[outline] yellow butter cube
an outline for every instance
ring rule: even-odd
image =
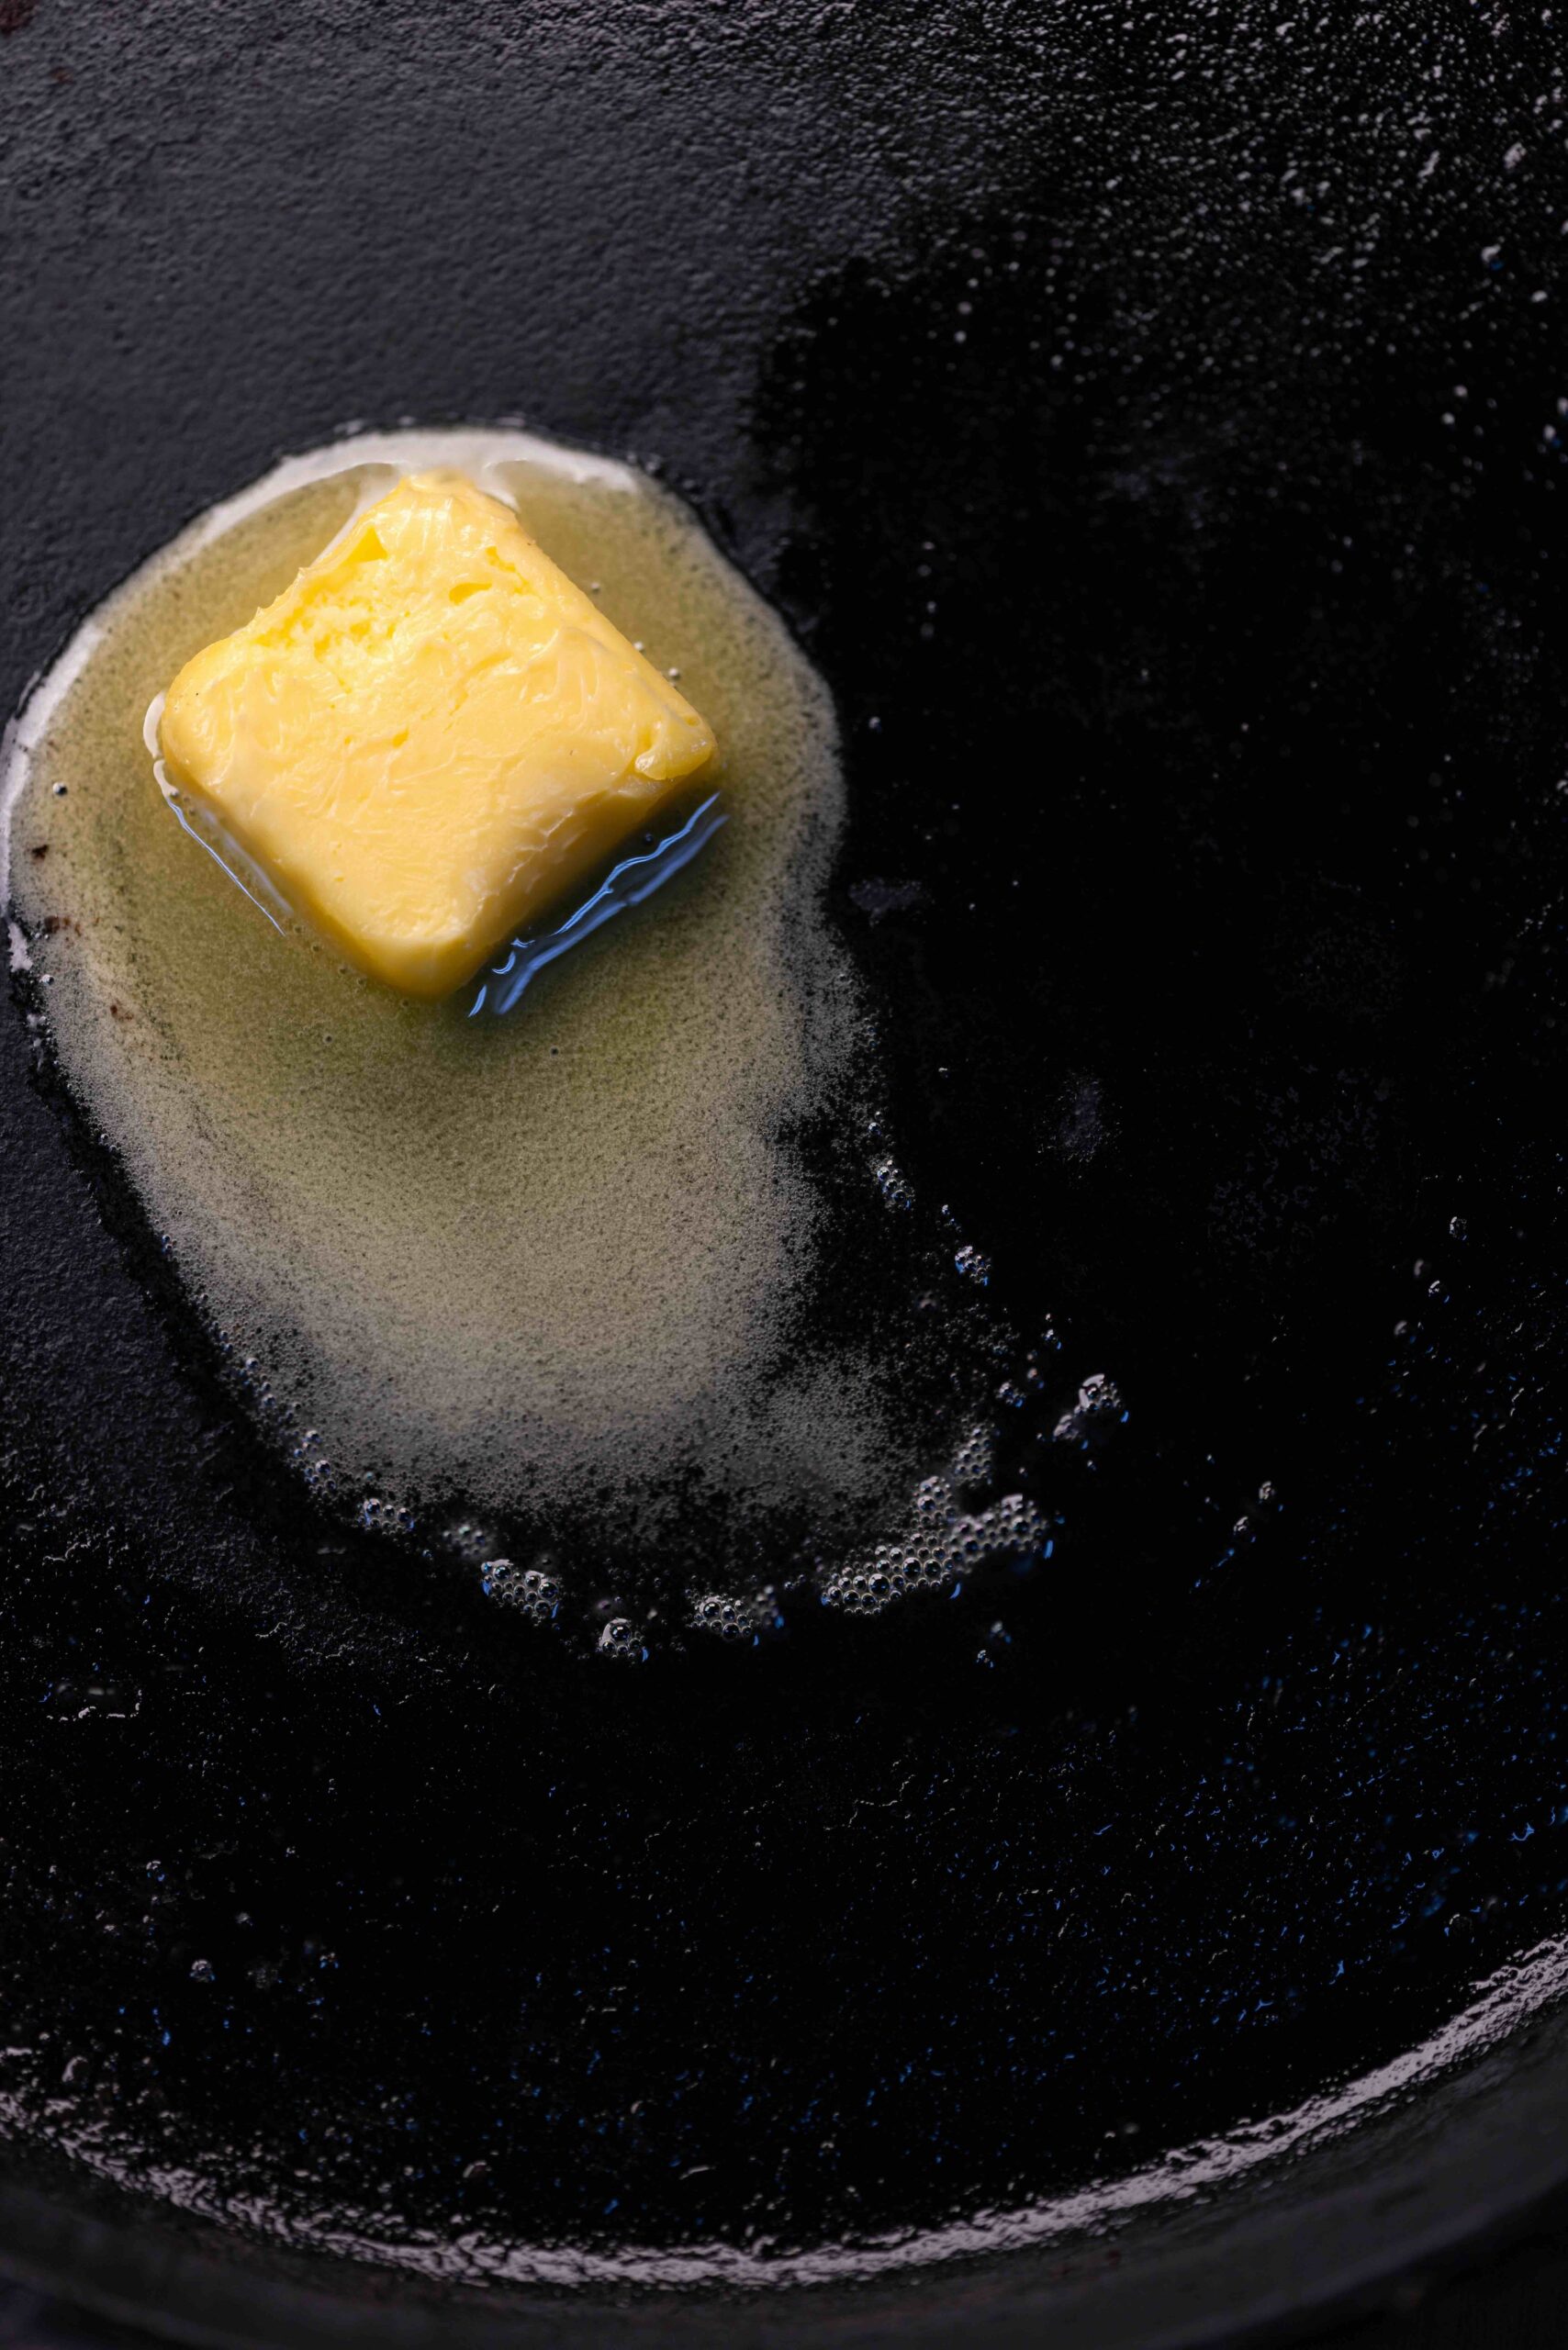
[[[427,473],[405,478],[246,626],[195,656],[169,687],[159,730],[168,781],[214,817],[294,908],[364,970],[409,993],[434,998],[463,983],[515,931],[581,883],[712,757],[715,739],[699,714],[543,552],[509,509],[456,475]]]

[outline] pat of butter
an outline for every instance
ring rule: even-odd
[[[159,731],[169,782],[212,814],[288,902],[359,968],[407,992],[434,998],[465,981],[507,937],[586,879],[712,756],[715,739],[698,713],[543,552],[509,509],[456,475],[427,473],[403,479],[247,625],[192,658],[169,687]]]

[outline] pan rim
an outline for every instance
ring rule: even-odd
[[[501,2350],[501,2344],[686,2343],[756,2350],[826,2326],[857,2350],[892,2350],[893,2344],[1025,2345],[1048,2319],[1054,2350],[1175,2350],[1253,2340],[1361,2305],[1423,2264],[1459,2265],[1568,2178],[1568,1936],[1559,1936],[1488,1977],[1467,2008],[1414,2051],[1308,2102],[1284,2122],[1253,2125],[1176,2171],[1170,2156],[1126,2180],[1038,2207],[1032,2240],[908,2244],[876,2266],[771,2265],[768,2274],[661,2280],[624,2261],[616,2278],[541,2280],[473,2283],[308,2246],[251,2239],[214,2214],[170,2210],[99,2186],[99,2204],[0,2177],[0,2272],[107,2317],[212,2350],[348,2350],[371,2337],[395,2350]]]

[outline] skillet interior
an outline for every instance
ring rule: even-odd
[[[45,4],[6,35],[9,366],[3,599],[8,701],[87,607],[196,508],[353,418],[505,416],[663,465],[800,629],[841,699],[854,806],[834,912],[878,1003],[900,1147],[918,1187],[982,1237],[1010,1313],[1058,1339],[1045,1436],[1092,1372],[1114,1377],[1128,1417],[1036,1453],[1060,1532],[1049,1564],[863,1623],[797,1609],[773,1646],[673,1650],[622,1677],[499,1618],[472,1586],[314,1519],[223,1396],[114,1172],[6,1023],[6,2031],[12,2165],[24,2181],[52,2143],[168,2201],[463,2275],[500,2252],[595,2295],[714,2244],[761,2265],[898,2240],[1123,2175],[1398,2057],[1562,1919],[1558,1105],[1564,677],[1558,642],[1561,145],[1549,26],[1406,10],[1328,26],[1280,14],[910,8],[299,10],[164,10],[140,28]],[[1512,2151],[1508,2194],[1538,2185],[1562,2151],[1547,2127]]]

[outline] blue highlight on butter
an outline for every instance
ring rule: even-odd
[[[504,961],[492,968],[480,985],[468,1016],[472,1019],[486,1011],[499,1016],[510,1013],[539,971],[587,939],[616,915],[645,901],[694,858],[728,820],[717,791],[701,801],[678,830],[650,847],[616,864],[596,890],[559,923],[513,941]]]

